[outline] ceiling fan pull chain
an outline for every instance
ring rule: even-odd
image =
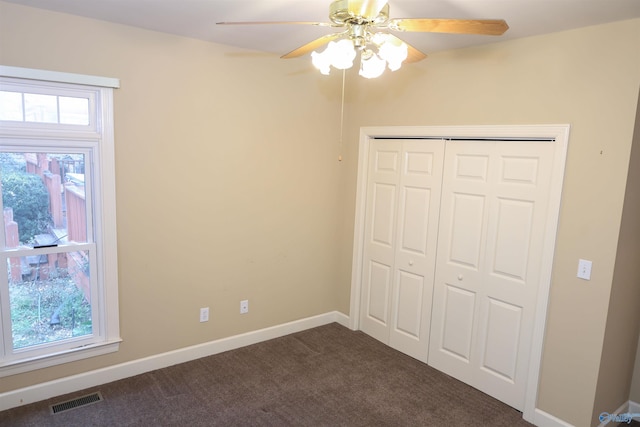
[[[344,119],[344,109],[345,87],[345,77],[346,71],[344,68],[342,71],[343,75],[342,76],[342,89],[341,102],[340,125],[339,148],[338,162],[342,162],[343,137]]]

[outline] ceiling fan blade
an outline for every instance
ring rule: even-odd
[[[372,19],[378,16],[380,12],[388,2],[387,0],[348,0],[348,10],[350,14],[357,16],[361,16],[368,19]]]
[[[287,25],[291,24],[296,25],[304,25],[323,26],[334,27],[338,25],[332,23],[326,22],[318,22],[296,21],[248,21],[244,22],[219,22],[215,25]]]
[[[389,21],[388,28],[399,31],[416,32],[427,32],[450,33],[466,34],[489,35],[501,35],[509,28],[507,24],[504,20],[457,19],[438,19],[419,18],[415,19],[393,19]]]
[[[289,59],[301,56],[314,50],[334,40],[341,38],[347,34],[346,32],[339,32],[326,35],[310,42],[286,54],[281,57],[283,59]]]
[[[403,62],[407,63],[417,62],[424,59],[428,56],[427,55],[407,43],[403,40],[399,38],[392,34],[387,33],[386,35],[388,39],[394,39],[398,42],[395,44],[405,43],[408,48],[408,53],[407,57]]]

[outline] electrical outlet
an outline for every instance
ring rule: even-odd
[[[200,309],[200,322],[205,322],[209,321],[209,307],[205,307]]]
[[[247,300],[242,300],[240,303],[240,314],[244,314],[248,313],[249,309],[249,301]]]

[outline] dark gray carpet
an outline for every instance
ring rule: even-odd
[[[250,346],[144,374],[41,402],[0,412],[0,426],[315,426],[532,426],[522,419],[520,412],[430,367],[388,347],[360,332],[354,332],[335,323]],[[105,400],[97,403],[51,415],[49,405],[99,390]]]

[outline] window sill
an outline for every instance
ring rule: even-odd
[[[67,350],[63,352],[39,357],[8,362],[0,365],[0,378],[49,367],[80,360],[110,353],[115,352],[119,350],[119,344],[123,340],[119,338],[107,342],[89,345],[84,347]]]

